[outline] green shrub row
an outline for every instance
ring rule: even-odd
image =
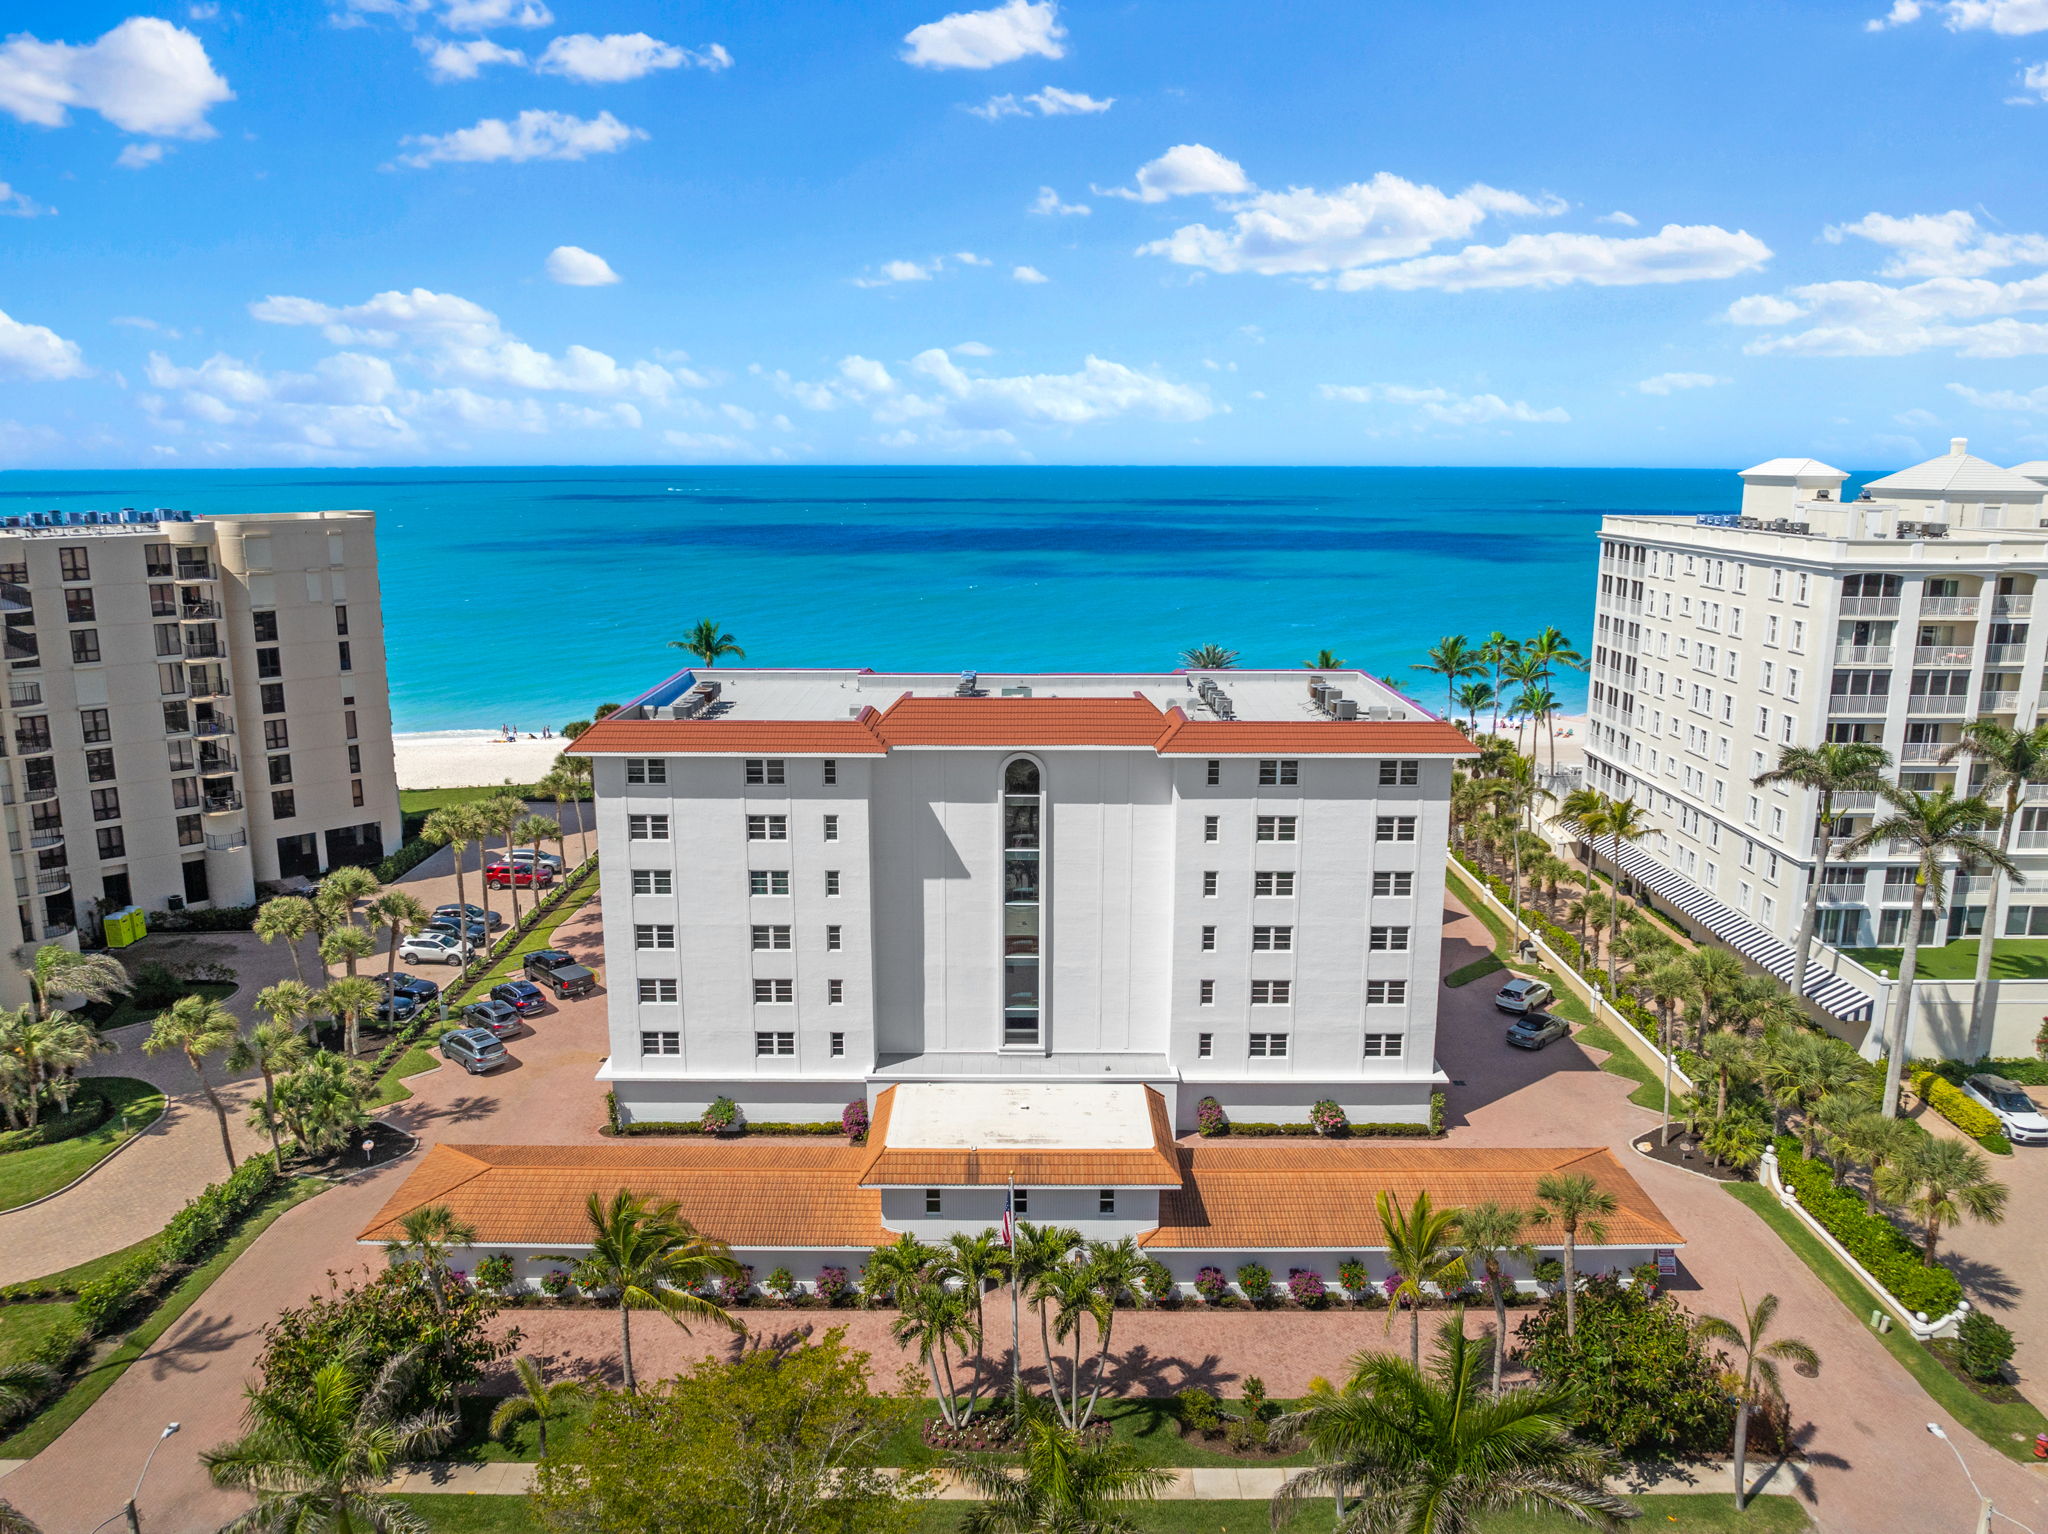
[[[151,932],[181,932],[190,933],[244,931],[252,929],[257,907],[249,905],[151,912],[148,916],[148,927]]]
[[[1826,1165],[1803,1157],[1796,1137],[1782,1136],[1775,1142],[1781,1179],[1795,1191],[1801,1204],[1855,1259],[1907,1309],[1935,1318],[1952,1313],[1963,1296],[1960,1282],[1947,1267],[1926,1265],[1918,1247],[1887,1217],[1869,1212],[1860,1194],[1838,1186]]]
[[[0,1133],[0,1155],[50,1144],[90,1133],[104,1124],[114,1111],[112,1099],[92,1080],[82,1082],[70,1110],[45,1117],[37,1125]]]
[[[1948,1060],[1927,1063],[1928,1068],[1959,1087],[1969,1075],[1984,1073],[1996,1075],[2023,1086],[2048,1086],[2048,1060],[2026,1057],[2016,1058],[1986,1058],[1971,1062]]]
[[[619,1118],[615,1091],[606,1093],[607,1124],[601,1132],[607,1135],[621,1137],[652,1136],[718,1137],[714,1131],[705,1130],[700,1120],[682,1121],[641,1121],[622,1123]],[[746,1121],[741,1125],[740,1134],[769,1135],[805,1135],[846,1137],[847,1131],[842,1120],[825,1122],[792,1122]]]
[[[1281,1123],[1232,1120],[1224,1132],[1228,1137],[1247,1138],[1278,1137],[1318,1137],[1319,1132],[1315,1125],[1308,1123]],[[1397,1123],[1353,1123],[1340,1133],[1319,1137],[1328,1138],[1355,1138],[1388,1136],[1411,1137],[1429,1137],[1435,1132],[1429,1124],[1401,1122]]]
[[[416,837],[401,842],[399,849],[373,865],[373,872],[380,883],[388,884],[394,882],[426,860],[439,850],[443,844]]]
[[[1523,923],[1541,937],[1551,950],[1572,967],[1583,972],[1587,962],[1586,953],[1578,937],[1528,906],[1520,906],[1519,911]],[[1467,874],[1480,882],[1511,912],[1517,909],[1510,883],[1481,869],[1462,853],[1452,854]]]
[[[106,1273],[81,1287],[74,1303],[74,1315],[88,1336],[104,1335],[166,1281],[198,1260],[273,1192],[281,1180],[268,1156],[259,1156],[244,1162],[227,1180],[206,1187],[173,1218],[155,1240]]]
[[[2002,1133],[2002,1123],[1994,1113],[1969,1097],[1957,1086],[1932,1070],[1916,1069],[1912,1074],[1913,1089],[1928,1105],[1957,1128],[1986,1148],[2008,1155],[2012,1148]]]

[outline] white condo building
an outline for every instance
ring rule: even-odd
[[[1067,1080],[1153,1088],[1174,1126],[1191,1127],[1198,1098],[1214,1094],[1235,1118],[1302,1122],[1317,1099],[1334,1098],[1354,1121],[1426,1121],[1440,1073],[1434,1047],[1448,798],[1453,763],[1473,750],[1461,733],[1357,671],[993,676],[722,669],[678,674],[589,730],[574,747],[593,756],[609,973],[611,1055],[603,1070],[625,1119],[686,1120],[723,1094],[757,1120],[822,1120],[895,1084]]]
[[[1869,826],[1875,795],[1837,802],[1838,823],[1819,825],[1817,795],[1797,788],[1751,786],[1786,746],[1866,739],[1885,747],[1901,785],[1924,790],[1955,782],[1959,766],[1941,762],[1963,723],[1981,716],[2029,727],[2039,718],[2048,630],[2031,620],[2036,582],[2048,574],[2048,463],[2002,468],[1975,456],[1956,438],[1948,454],[1874,481],[1845,501],[1846,473],[1810,459],[1775,459],[1744,471],[1739,515],[1607,517],[1602,521],[1587,754],[1590,785],[1653,809],[1655,831],[1621,858],[1654,892],[1779,976],[1786,977],[1821,835],[1837,837],[1820,898],[1819,937],[1836,947],[1900,942],[1912,897],[1912,861],[1878,850],[1842,859],[1840,841]],[[2010,900],[2006,934],[2048,935],[2048,794],[2034,789],[2013,840],[2028,881]],[[1989,881],[1956,876],[1945,915],[1927,920],[1929,942],[1979,931]],[[1870,1019],[1870,990],[1817,964],[1806,979],[1809,996],[1847,1022]]]

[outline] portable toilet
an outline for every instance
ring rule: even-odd
[[[106,915],[102,921],[108,948],[120,948],[132,945],[146,934],[146,917],[141,908],[131,904]]]

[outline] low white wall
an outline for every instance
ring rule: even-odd
[[[733,1098],[749,1122],[837,1122],[848,1103],[868,1097],[864,1083],[857,1079],[841,1082],[782,1082],[757,1080],[638,1080],[623,1078],[611,1082],[621,1122],[695,1122],[719,1095]]]
[[[1186,1133],[1196,1128],[1197,1105],[1204,1096],[1215,1096],[1231,1119],[1254,1122],[1307,1123],[1312,1105],[1325,1097],[1337,1102],[1353,1123],[1429,1123],[1431,1094],[1442,1085],[1431,1077],[1394,1082],[1350,1083],[1271,1081],[1215,1081],[1185,1080],[1178,1095],[1177,1132]]]
[[[1976,989],[1972,980],[1916,980],[1913,1031],[1907,1050],[1907,1058],[1940,1058],[1971,1061],[1987,1057],[2033,1057],[2035,1036],[2048,1018],[2048,980],[1992,979],[1992,1013],[1986,1025],[1972,1028],[1971,1017]],[[1876,997],[1872,1021],[1862,1038],[1852,1038],[1866,1058],[1875,1058],[1888,1031],[1899,990],[1896,979],[1882,976],[1838,951],[1817,944],[1814,956],[1832,970]],[[1837,1031],[1853,1025],[1835,1024]]]

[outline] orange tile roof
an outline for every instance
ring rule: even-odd
[[[1168,712],[1169,725],[1156,744],[1160,753],[1208,756],[1279,753],[1294,755],[1339,754],[1379,756],[1478,755],[1478,748],[1454,725],[1437,721],[1189,721],[1176,709]]]
[[[1276,1250],[1376,1249],[1385,1246],[1374,1195],[1384,1188],[1406,1204],[1424,1190],[1439,1207],[1470,1206],[1487,1200],[1532,1210],[1537,1179],[1556,1170],[1585,1173],[1618,1199],[1620,1209],[1606,1221],[1607,1245],[1672,1247],[1683,1239],[1612,1153],[1604,1148],[1472,1148],[1440,1146],[1244,1145],[1185,1146],[1180,1151],[1186,1182],[1180,1190],[1162,1195],[1159,1228],[1139,1239],[1142,1246],[1165,1249]],[[1531,1224],[1528,1237],[1537,1244],[1559,1245],[1563,1234],[1547,1221]]]
[[[565,749],[575,754],[785,753],[790,754],[847,755],[883,754],[887,748],[871,726],[875,711],[868,709],[856,720],[630,720],[613,718],[597,721]]]
[[[889,746],[1153,746],[1166,720],[1157,706],[1136,693],[1124,698],[1018,697],[978,698],[902,696],[877,721],[876,729]]]
[[[762,1141],[652,1144],[630,1141],[596,1146],[436,1145],[358,1236],[363,1241],[394,1240],[403,1215],[425,1204],[442,1204],[478,1231],[477,1244],[588,1245],[586,1202],[592,1192],[607,1198],[620,1187],[679,1205],[681,1215],[703,1232],[737,1247],[870,1248],[894,1239],[880,1221],[880,1195],[857,1184],[869,1151],[832,1142],[813,1144]]]
[[[1162,1096],[1153,1088],[1144,1088],[1154,1144],[1147,1149],[1091,1149],[1037,1150],[1017,1148],[943,1149],[892,1146],[887,1142],[896,1088],[891,1087],[878,1094],[869,1138],[873,1151],[860,1179],[862,1187],[1002,1187],[1012,1180],[1024,1187],[1117,1187],[1178,1188],[1183,1180],[1175,1138]]]

